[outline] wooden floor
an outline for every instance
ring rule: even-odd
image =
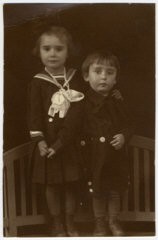
[[[150,222],[131,222],[129,223],[125,222],[124,224],[123,222],[123,227],[126,233],[126,236],[140,237],[143,236],[143,237],[150,236],[155,236],[155,224]],[[42,225],[38,225],[38,226],[27,227],[19,229],[19,234],[17,234],[21,237],[50,237],[49,232],[48,234],[48,229],[46,226]],[[93,236],[93,231],[94,227],[93,223],[85,223],[81,222],[83,223],[78,223],[77,222],[76,227],[79,233],[80,237],[89,237]],[[109,236],[110,237],[113,235]]]
[[[142,237],[155,236],[155,233],[153,232],[126,232],[126,236],[129,237]],[[51,237],[47,234],[31,234],[33,235],[29,235],[21,236],[22,237]],[[81,232],[79,237],[92,237],[92,233],[85,233]],[[111,237],[113,236],[108,236]]]

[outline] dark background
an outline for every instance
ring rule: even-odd
[[[72,62],[74,67],[79,67],[87,53],[95,49],[102,48],[106,48],[118,56],[121,66],[120,89],[126,101],[133,116],[135,127],[135,134],[144,136],[154,138],[155,126],[155,4],[81,4],[4,4],[4,151],[28,141],[29,141],[27,125],[27,85],[31,80],[32,76],[40,70],[40,65],[31,52],[36,38],[42,28],[49,24],[56,24],[64,26],[70,31],[77,47],[70,59],[70,63]]]

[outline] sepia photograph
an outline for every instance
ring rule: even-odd
[[[3,180],[1,188],[3,189],[3,237],[55,237],[147,237],[156,236],[155,191],[155,94],[156,57],[155,48],[156,3],[115,3],[103,2],[75,3],[5,2],[3,6],[3,30],[4,34],[3,85]]]

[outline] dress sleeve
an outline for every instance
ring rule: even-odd
[[[33,139],[31,140],[39,141],[44,139],[44,135],[43,122],[42,123],[43,119],[42,103],[41,92],[41,88],[39,79],[33,79],[29,86],[28,87],[28,121],[30,136]]]
[[[77,102],[71,103],[70,109],[69,109],[64,121],[64,122],[60,130],[59,131],[57,140],[53,144],[51,147],[56,151],[57,151],[61,148],[66,146],[70,144],[76,139],[79,134],[81,130],[83,120],[84,100],[79,101],[81,102]]]

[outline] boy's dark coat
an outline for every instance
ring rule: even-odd
[[[81,146],[84,159],[83,165],[84,165],[86,173],[93,182],[93,190],[95,195],[99,196],[103,194],[108,190],[115,190],[122,191],[126,188],[128,184],[129,170],[126,144],[121,150],[115,150],[110,144],[111,139],[112,141],[113,136],[120,133],[124,134],[125,138],[125,142],[127,143],[132,133],[132,126],[124,104],[122,100],[118,100],[110,96],[105,98],[97,93],[90,89],[87,94],[85,101],[85,118],[83,134],[81,142]]]
[[[55,183],[61,183],[64,181],[74,181],[79,179],[80,175],[80,161],[79,156],[76,151],[76,144],[78,132],[81,127],[83,113],[83,101],[71,103],[71,105],[65,118],[61,119],[57,113],[54,118],[53,122],[49,122],[48,110],[51,104],[51,100],[52,94],[59,90],[57,86],[39,78],[34,78],[29,87],[29,104],[28,109],[29,117],[29,129],[36,131],[40,131],[44,132],[45,139],[48,145],[56,148],[56,154],[50,160],[45,157],[41,157],[38,148],[36,140],[34,146],[34,147],[30,153],[30,174],[32,171],[31,177],[35,183],[46,183],[50,184]],[[73,78],[70,82],[70,88],[78,91],[82,91],[82,83],[80,79],[76,73]]]

